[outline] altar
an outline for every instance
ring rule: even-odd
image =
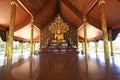
[[[69,53],[74,52],[72,53],[76,52],[75,53],[77,52],[77,48],[76,47],[72,47],[71,40],[71,38],[67,37],[65,37],[65,34],[68,34],[69,28],[69,27],[66,22],[65,24],[59,14],[58,15],[55,19],[53,23],[51,23],[50,27],[49,25],[49,30],[51,34],[50,36],[52,36],[52,35],[54,36],[46,40],[47,41],[46,46],[41,48],[40,52],[43,53],[58,53],[62,54],[65,53]]]
[[[79,53],[77,50],[77,48],[41,48],[40,53],[47,53],[52,54],[50,53],[61,54],[75,54]]]
[[[50,42],[50,47],[53,48],[67,48],[68,46],[68,42],[67,44],[66,40],[56,41],[58,40],[52,40],[51,44]]]
[[[77,47],[68,46],[68,42],[66,42],[66,40],[61,41],[63,42],[59,42],[56,40],[52,40],[49,46],[42,48],[41,47],[40,53],[49,53],[62,54],[75,54],[80,53],[77,51]]]

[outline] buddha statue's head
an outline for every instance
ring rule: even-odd
[[[57,29],[56,34],[62,34],[62,31],[59,29]]]

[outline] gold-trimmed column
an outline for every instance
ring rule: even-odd
[[[39,42],[40,50],[42,46],[41,45],[42,37],[41,39],[42,33],[40,29],[40,41]]]
[[[21,54],[22,56],[23,52],[23,42],[24,41],[20,42]]]
[[[84,45],[84,41],[82,41],[82,50],[81,52],[84,56],[85,50]]]
[[[13,49],[13,42],[14,32],[15,20],[16,16],[16,12],[17,0],[11,0],[11,10],[10,23],[9,31],[8,44],[8,59],[11,59],[12,61]]]
[[[96,39],[95,41],[95,49],[96,55],[98,52],[98,43]]]
[[[36,48],[36,42],[34,42],[34,54],[36,54],[36,50],[35,52]]]
[[[34,30],[34,16],[32,16],[31,19],[31,33],[30,37],[31,35],[30,46],[30,57],[32,57],[33,51],[33,36],[34,32],[33,34]]]
[[[84,49],[85,47],[84,51],[86,56],[87,56],[87,31],[86,27],[87,29],[86,22],[86,16],[83,17],[83,23],[84,21],[83,25],[84,29],[84,46],[85,44]]]
[[[105,6],[104,8],[105,4],[105,0],[99,0],[99,4],[101,12],[101,16],[102,30],[103,34],[104,46],[104,54],[105,58],[109,58],[109,52],[108,41],[108,37],[107,26],[105,14]]]
[[[112,39],[112,33],[111,29],[109,30],[110,34],[110,42],[111,52],[111,56],[114,56],[113,44]]]

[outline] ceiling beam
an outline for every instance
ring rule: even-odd
[[[9,28],[1,25],[0,26],[0,30],[5,31],[9,30],[7,29]]]
[[[33,15],[24,5],[20,0],[18,0],[18,2],[23,9],[30,15],[33,16]]]
[[[63,16],[62,13],[60,13],[63,20],[65,22],[69,25],[72,26],[76,26],[73,28],[77,28],[77,26],[76,25],[71,23],[68,19]]]
[[[59,0],[63,3],[74,13],[81,19],[83,20],[83,14],[76,9],[71,5],[69,4],[67,0]]]
[[[38,15],[37,13],[35,16],[35,25],[39,27],[41,29],[48,25],[53,19],[56,15],[58,12],[58,8],[60,8],[56,6],[58,6],[58,1],[54,1],[54,2],[51,0],[50,0],[45,4],[47,5],[43,8],[41,10]]]
[[[88,15],[95,6],[97,6],[98,0],[93,0],[92,4],[90,5],[89,6],[89,7],[85,13],[83,14],[87,16],[87,18],[88,22],[97,28],[101,30],[102,30],[101,25],[101,24],[91,17],[89,16]]]
[[[84,17],[83,13],[79,11],[70,4],[69,3],[67,0],[59,0],[64,4],[74,13],[81,19],[83,20],[83,15]],[[101,27],[100,23],[99,23],[92,18],[93,17],[87,16],[87,22],[94,26],[95,27],[99,29],[101,29]],[[92,4],[92,6],[89,10],[93,9],[93,8],[96,3],[95,2],[93,6]],[[86,15],[88,11],[89,12],[88,10],[86,13]]]
[[[54,18],[57,16],[55,12],[53,15],[54,16],[52,16],[48,19],[47,20],[44,24],[39,25],[39,22],[36,21],[35,23],[36,27],[37,25],[40,30],[41,30],[45,27],[49,25],[49,24],[53,22]]]
[[[112,26],[112,30],[114,30],[120,28],[120,24],[119,24]]]
[[[93,0],[91,4],[88,5],[88,9],[86,9],[86,12],[85,10],[84,15],[88,15],[89,13],[95,6],[98,2],[98,0]]]

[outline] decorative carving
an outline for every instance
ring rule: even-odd
[[[16,5],[17,7],[17,1],[15,0],[16,1],[11,1],[11,5]]]
[[[65,23],[63,21],[61,17],[60,18],[60,14],[58,14],[58,15],[55,19],[53,23],[49,26],[49,31],[54,34],[54,39],[58,41],[56,42],[60,42],[61,43],[64,39],[64,32],[65,34],[68,30],[69,32],[69,26]]]

